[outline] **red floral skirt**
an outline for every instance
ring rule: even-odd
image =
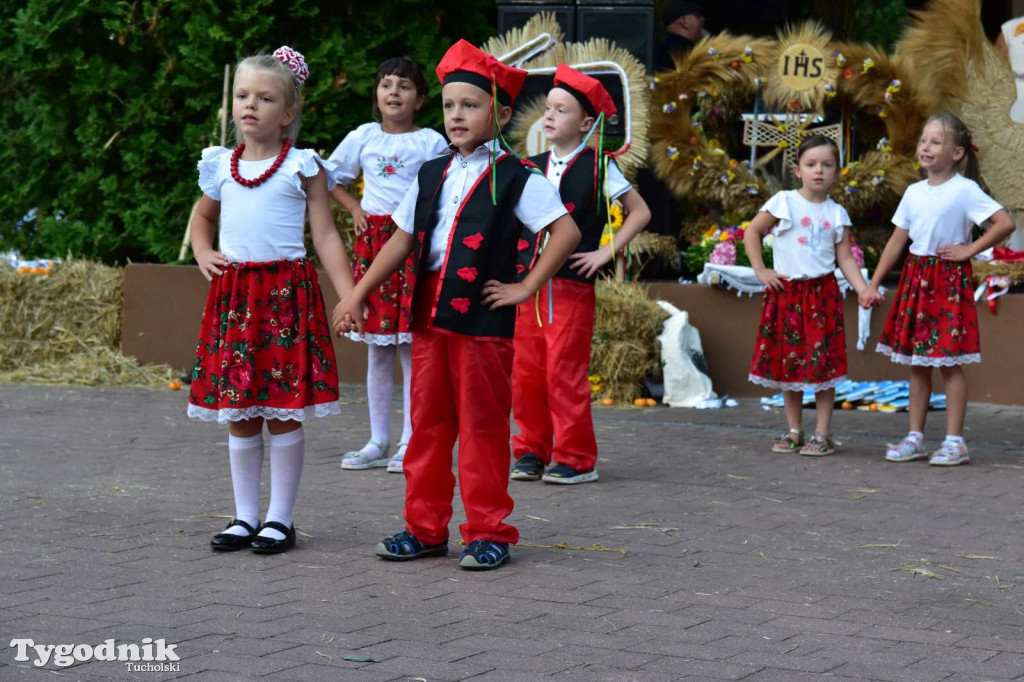
[[[351,339],[379,345],[393,345],[399,343],[411,343],[412,296],[415,282],[414,258],[411,254],[402,267],[382,284],[380,288],[367,296],[365,303],[368,313],[365,323],[365,335],[361,337],[354,333],[348,335]],[[354,279],[357,283],[368,270],[377,255],[397,228],[391,217],[386,215],[368,215],[367,220],[367,229],[357,237],[353,249],[352,263]]]
[[[898,364],[938,367],[980,362],[980,342],[976,309],[973,294],[972,268],[970,262],[952,262],[933,256],[925,257],[909,254],[903,267],[895,300],[886,321],[876,349]]]
[[[202,322],[189,399],[188,416],[208,421],[228,422],[256,418],[303,421],[307,415],[323,416],[340,413],[337,368],[322,296],[315,268],[308,260],[256,263],[231,263],[211,283]]]
[[[835,275],[830,274],[815,279],[785,281],[782,292],[766,289],[759,328],[748,379],[752,382],[766,387],[794,391],[812,390],[816,392],[833,388],[847,378],[846,344],[841,296]]]

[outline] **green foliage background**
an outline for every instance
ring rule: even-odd
[[[312,73],[305,86],[304,122],[298,145],[330,152],[348,131],[371,119],[370,101],[376,64],[390,56],[407,55],[425,65],[435,98],[433,66],[453,40],[462,37],[478,44],[493,34],[495,11],[492,0],[402,0],[317,2],[309,0],[31,0],[0,4],[0,25],[6,40],[0,42],[0,129],[7,144],[0,146],[0,252],[15,248],[28,258],[72,255],[113,263],[175,260],[191,206],[198,197],[196,162],[203,147],[219,142],[218,110],[220,106],[224,65],[286,44],[305,54]],[[436,98],[427,101],[418,123],[439,128],[442,115]],[[21,220],[33,208],[34,219]]]

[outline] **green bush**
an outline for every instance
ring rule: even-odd
[[[175,260],[191,206],[198,197],[196,162],[203,147],[218,143],[224,64],[286,44],[305,54],[312,73],[305,87],[304,122],[298,145],[330,152],[347,132],[370,119],[370,99],[376,65],[386,57],[407,54],[426,68],[434,96],[424,107],[419,124],[440,127],[441,115],[432,69],[449,44],[461,36],[478,44],[494,33],[492,1],[466,3],[459,0],[388,0],[380,2],[288,0],[238,0],[187,2],[180,0],[29,0],[0,6],[0,17],[7,39],[0,44],[0,88],[5,100],[0,122],[7,144],[0,148],[0,249],[17,249],[27,257],[71,255],[108,262]]]

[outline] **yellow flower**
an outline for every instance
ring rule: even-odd
[[[361,174],[358,179],[354,182],[352,186],[354,195],[361,198],[363,195],[365,186],[365,182],[363,177]]]
[[[601,237],[600,244],[601,248],[606,246],[610,243],[611,239],[611,235],[606,233]]]
[[[719,227],[715,224],[713,224],[702,234],[702,238],[707,239],[711,239],[715,237]]]
[[[615,201],[612,205],[609,211],[608,220],[608,224],[611,228],[616,230],[622,226],[623,222],[623,211],[621,205]]]
[[[734,168],[738,167],[739,163],[736,159],[730,159],[729,164],[730,168]]]
[[[720,234],[719,239],[719,241],[723,242],[728,240],[730,236],[729,232],[728,231],[724,231]]]

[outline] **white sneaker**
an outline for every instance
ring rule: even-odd
[[[929,465],[940,466],[954,466],[970,463],[970,459],[966,445],[962,440],[944,440],[939,450],[933,453],[929,461]]]
[[[406,441],[399,444],[394,455],[387,464],[387,473],[403,473],[403,461],[409,442]]]
[[[361,450],[344,453],[341,463],[341,468],[348,470],[363,470],[388,466],[388,444],[375,441],[371,439]]]
[[[891,462],[905,462],[921,460],[925,460],[929,458],[923,447],[923,439],[908,434],[899,444],[887,444],[885,459]]]

